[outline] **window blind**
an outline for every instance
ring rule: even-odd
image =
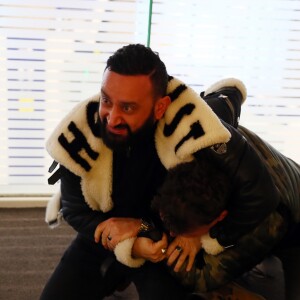
[[[138,42],[146,45],[149,0],[106,0],[42,1],[0,0],[0,193],[33,194],[52,192],[52,188],[47,185],[48,170],[51,160],[44,148],[47,137],[62,117],[77,103],[98,92],[105,62],[109,55],[125,44]],[[236,77],[244,82],[248,90],[248,97],[242,109],[241,124],[254,131],[286,155],[300,163],[298,134],[300,127],[300,37],[300,0],[245,0],[241,1],[227,0],[173,0],[153,0],[150,45],[166,63],[168,72],[194,87],[199,93],[216,81],[228,77]]]
[[[117,1],[101,0],[45,1],[29,0],[25,2],[20,0],[10,1],[0,1],[0,68],[1,72],[0,83],[0,187],[1,193],[31,194],[51,192],[54,188],[47,186],[48,168],[52,162],[45,150],[45,142],[47,137],[64,115],[77,103],[99,92],[102,73],[108,56],[121,46],[129,43],[140,42],[145,43],[147,38],[148,1],[121,0]]]
[[[254,131],[286,155],[300,163],[300,140],[299,136],[300,128],[300,0],[245,0],[241,1],[229,0],[216,1],[180,0],[172,1],[164,0],[154,1],[153,8],[151,35],[151,46],[158,51],[167,65],[169,73],[177,76],[185,82],[190,83],[199,93],[216,81],[228,77],[236,77],[243,81],[248,91],[248,97],[242,108],[241,124]]]

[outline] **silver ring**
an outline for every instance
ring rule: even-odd
[[[180,246],[176,246],[176,250],[179,252],[181,252],[183,250]]]
[[[106,238],[110,241],[112,240],[112,237],[110,235]]]
[[[167,250],[166,248],[162,248],[161,250],[162,254],[165,254]]]

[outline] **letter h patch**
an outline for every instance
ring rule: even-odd
[[[64,135],[65,134],[61,134],[58,139],[59,142],[62,146],[69,154],[75,162],[82,166],[86,171],[90,171],[91,167],[87,160],[82,157],[79,153],[83,148],[92,160],[96,160],[98,158],[99,154],[99,153],[94,151],[90,146],[87,141],[86,137],[84,135],[78,128],[74,122],[70,122],[69,126],[68,124],[68,129],[73,133],[74,137],[74,139],[70,142],[68,141]]]

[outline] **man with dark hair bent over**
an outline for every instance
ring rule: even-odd
[[[153,202],[153,207],[159,211],[164,224],[170,235],[174,237],[178,235],[198,239],[201,249],[197,255],[196,262],[188,273],[185,271],[186,265],[173,274],[188,286],[195,291],[201,292],[221,289],[205,296],[209,299],[231,292],[225,284],[233,282],[265,297],[265,299],[280,300],[286,299],[283,275],[280,260],[272,255],[281,256],[284,252],[293,249],[298,252],[298,258],[294,262],[293,275],[287,278],[287,299],[296,300],[300,294],[298,284],[300,280],[299,262],[300,258],[300,166],[274,149],[252,132],[239,125],[239,130],[262,158],[276,185],[280,194],[280,204],[276,210],[247,234],[239,238],[235,244],[217,255],[214,252],[209,243],[209,230],[223,220],[230,210],[231,199],[238,196],[235,186],[230,177],[221,169],[203,156],[192,162],[179,165],[171,169]],[[171,247],[167,250],[168,264],[176,268],[177,262]]]

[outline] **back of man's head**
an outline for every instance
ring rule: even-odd
[[[166,229],[176,234],[186,233],[198,226],[207,225],[213,221],[225,210],[230,189],[230,183],[227,175],[212,164],[203,159],[179,165],[170,170],[162,187],[159,189],[158,194],[153,201],[153,208],[159,211],[163,220]]]

